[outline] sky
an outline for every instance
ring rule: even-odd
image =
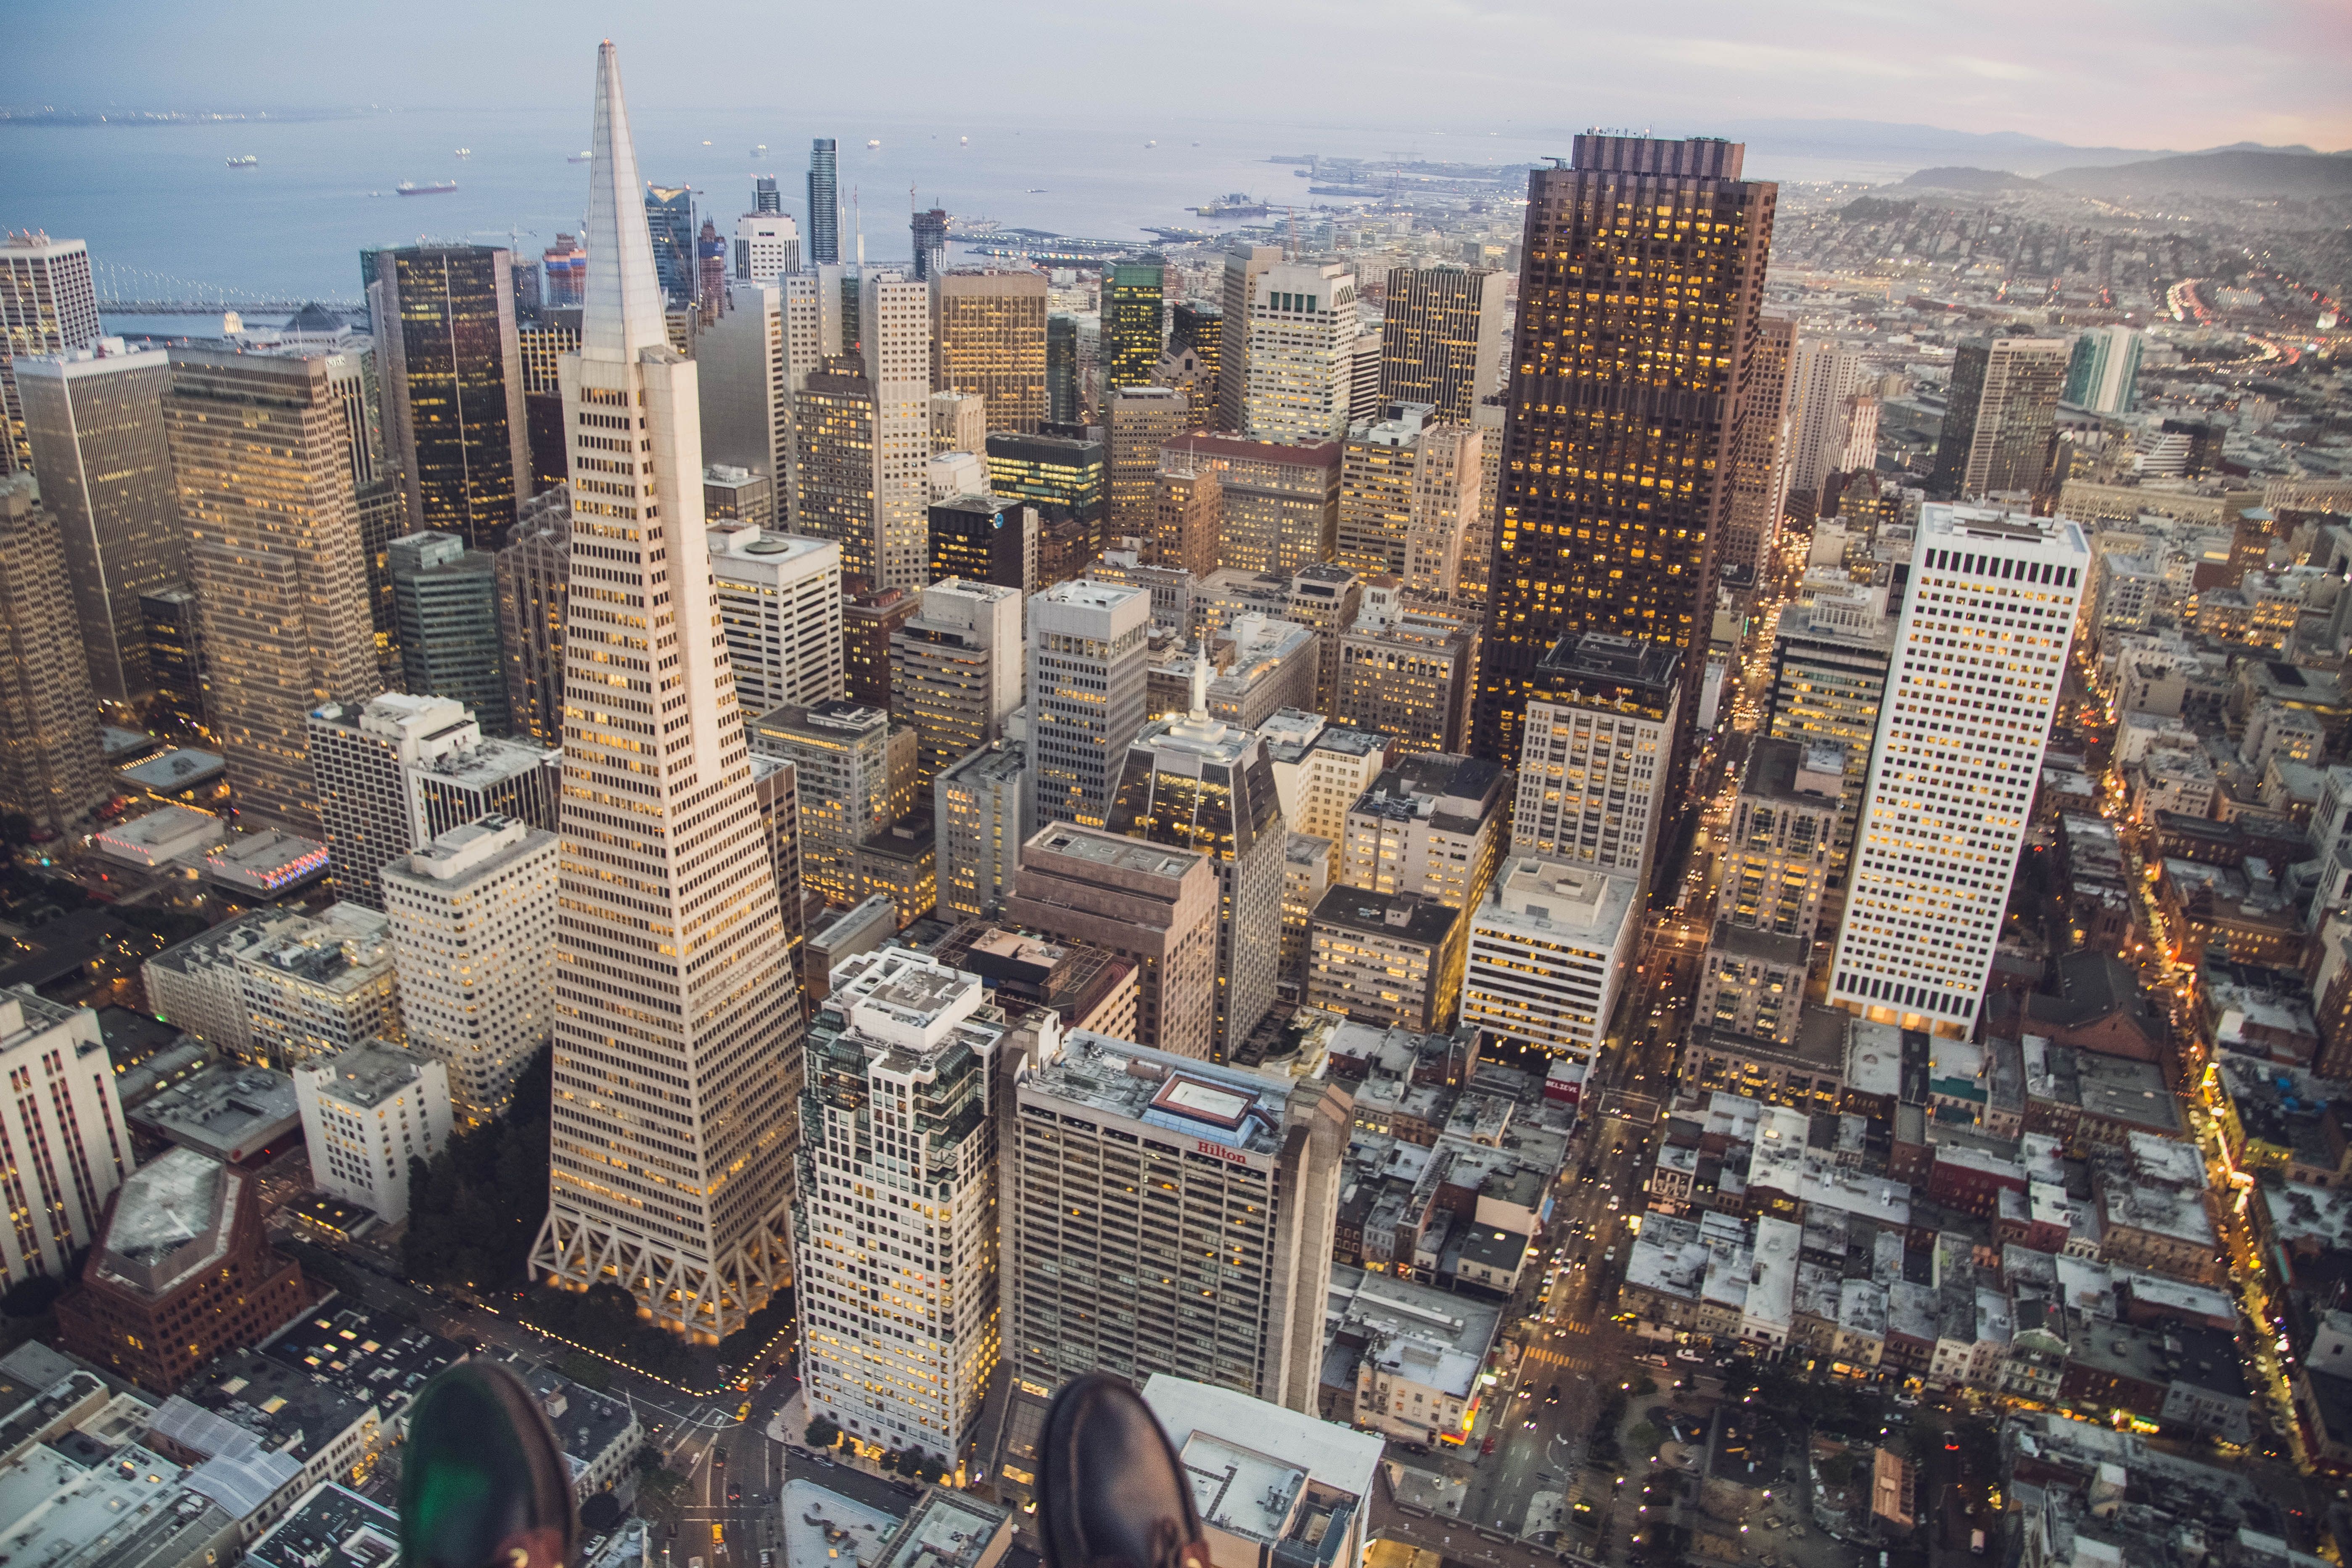
[[[1181,0],[1181,4],[1085,3],[1048,8],[971,0],[418,0],[319,5],[314,0],[215,0],[194,10],[175,0],[17,0],[0,68],[0,105],[79,108],[556,107],[580,100],[597,38],[620,41],[632,103],[656,108],[791,102],[809,113],[910,112],[958,101],[1003,116],[1034,109],[1042,122],[1125,115],[1433,130],[1614,126],[1738,136],[1743,120],[1847,119],[2021,133],[2077,145],[2187,150],[2244,141],[2352,150],[2352,4],[2336,0]]]

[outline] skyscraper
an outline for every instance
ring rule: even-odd
[[[450,697],[394,692],[361,701],[323,701],[306,716],[306,747],[319,793],[321,829],[328,845],[338,894],[342,899],[380,911],[384,906],[380,871],[386,862],[408,852],[419,843],[404,771],[480,743],[480,731],[462,704]]]
[[[1932,503],[1922,509],[1885,700],[1881,706],[1846,906],[1832,967],[1830,1002],[1905,1027],[1966,1036],[1976,1024],[2029,820],[2091,555],[2080,527],[2067,520]]]
[[[705,330],[697,349],[703,455],[708,462],[740,467],[768,479],[770,500],[751,521],[782,530],[790,527],[793,393],[799,382],[793,374],[782,289],[776,283],[737,282],[728,290],[731,308]]]
[[[2103,414],[2130,413],[2137,405],[2137,376],[2145,348],[2145,335],[2137,329],[2118,325],[2087,329],[2076,339],[2071,353],[2063,397],[2066,402]]]
[[[1839,467],[1847,442],[1850,400],[1861,380],[1864,365],[1860,354],[1833,340],[1800,335],[1789,370],[1789,447],[1787,493],[1818,497],[1824,479]]]
[[[491,816],[453,829],[381,868],[404,1027],[409,1049],[443,1062],[456,1113],[474,1126],[500,1118],[511,1103],[513,1081],[551,1035],[554,1003],[554,951],[560,840],[556,835],[514,818]]]
[[[497,247],[422,245],[366,253],[372,274],[368,295],[377,352],[388,445],[403,480],[409,516],[406,532],[430,528],[458,534],[471,548],[502,548],[513,526],[517,505],[531,490],[529,427],[509,251]]]
[[[1107,826],[1109,830],[1141,841],[1207,854],[1217,877],[1220,903],[1213,1059],[1233,1059],[1275,1002],[1280,942],[1282,877],[1286,835],[1266,749],[1255,734],[1208,716],[1202,682],[1196,678],[1193,710],[1187,717],[1150,722],[1128,748]]]
[[[1129,744],[1142,730],[1146,716],[1146,661],[1151,616],[1150,592],[1079,579],[1057,584],[1033,596],[1028,606],[1027,676],[1030,694],[1030,819],[1040,826],[1066,821],[1093,828],[1105,826]]]
[[[1108,537],[1150,538],[1153,534],[1161,447],[1191,426],[1189,398],[1181,391],[1164,386],[1139,385],[1121,388],[1107,395],[1105,413]]]
[[[1238,433],[1245,429],[1249,357],[1249,317],[1260,275],[1284,258],[1280,247],[1256,246],[1229,249],[1225,255],[1222,285],[1222,315],[1217,376],[1217,408],[1219,427]]]
[[[97,715],[58,531],[36,500],[29,476],[0,481],[0,811],[28,816],[39,832],[64,834],[109,796],[111,779],[102,762],[97,730]]]
[[[1194,475],[1213,475],[1222,489],[1216,565],[1254,573],[1293,573],[1328,559],[1333,552],[1340,485],[1341,446],[1336,440],[1295,446],[1251,440],[1223,435],[1193,432],[1166,445],[1168,466],[1186,465]]]
[[[954,579],[993,584],[1023,595],[1038,587],[1039,524],[1037,508],[984,493],[961,495],[934,502],[929,510],[929,580]]]
[[[674,304],[692,300],[698,285],[692,211],[692,189],[688,186],[664,187],[647,182],[644,189],[644,210],[651,237],[656,278],[668,302]],[[592,250],[594,237],[590,235]]]
[[[93,347],[100,337],[101,326],[85,241],[51,239],[44,232],[26,231],[0,234],[0,477],[27,469],[33,462],[13,369],[14,361],[20,355],[56,354]]]
[[[1005,721],[1024,701],[1022,629],[1023,594],[1019,589],[950,578],[923,589],[921,610],[891,637],[893,707],[917,731],[919,781],[926,783],[967,754],[1003,738]]]
[[[1522,273],[1474,751],[1506,763],[1518,752],[1519,717],[1536,666],[1561,637],[1591,631],[1653,640],[1680,655],[1685,729],[1695,713],[1712,618],[1716,551],[1730,497],[1738,402],[1756,343],[1777,186],[1740,179],[1744,150],[1738,142],[1578,135],[1571,166],[1531,173]]]
[[[456,535],[428,531],[396,539],[390,546],[391,570],[405,681],[414,692],[453,699],[470,710],[488,732],[502,736],[512,730],[502,653],[496,560],[488,552],[467,549]]]
[[[937,894],[940,918],[976,918],[999,907],[1014,888],[1021,844],[1028,837],[1024,782],[1027,760],[1026,742],[1005,739],[976,751],[950,765],[934,779]]]
[[[154,693],[138,596],[184,577],[185,536],[178,523],[161,397],[170,379],[168,354],[160,349],[128,354],[110,338],[95,353],[16,358],[15,371],[26,431],[41,486],[43,505],[58,526],[94,689],[99,700],[128,710],[134,721]]]
[[[771,283],[782,277],[800,271],[801,242],[794,220],[779,211],[766,209],[739,217],[734,233],[732,275],[737,280],[754,283]],[[772,180],[763,182],[771,187],[760,199],[766,200],[773,195]]]
[[[562,733],[563,644],[572,525],[569,482],[533,497],[520,510],[513,542],[496,555],[501,650],[506,671],[509,723],[513,732],[548,745],[560,745]]]
[[[0,1065],[21,1088],[0,1110],[0,1140],[20,1151],[6,1179],[12,1225],[0,1229],[0,1274],[10,1287],[37,1277],[68,1279],[73,1258],[97,1238],[106,1204],[129,1174],[135,1159],[95,1011],[59,1005],[25,987],[0,992]]]
[[[1247,322],[1248,352],[1243,425],[1251,440],[1284,443],[1321,443],[1345,437],[1354,400],[1352,380],[1359,331],[1355,275],[1342,264],[1281,263],[1266,269],[1257,279]]]
[[[575,1289],[607,1281],[634,1294],[656,1325],[713,1341],[735,1331],[785,1279],[801,1017],[769,856],[740,853],[762,835],[725,644],[713,607],[699,500],[700,458],[694,365],[669,349],[614,47],[600,47],[588,232],[590,268],[583,349],[564,368],[568,426],[574,430],[574,581],[625,575],[629,613],[572,598],[567,626],[567,769],[557,963],[551,1208],[531,1259],[534,1273]],[[611,429],[628,429],[639,451],[612,456]],[[639,692],[611,685],[615,668],[638,669]]]
[[[1080,416],[1082,398],[1078,324],[1075,317],[1056,312],[1049,316],[1046,328],[1046,419],[1052,422],[1065,425],[1076,422]]]
[[[2057,405],[2067,368],[2068,347],[2062,340],[1998,337],[1986,351],[1982,390],[1970,428],[1965,466],[1960,469],[1958,496],[1969,498],[2036,491],[2049,473]]]
[[[1009,1031],[978,977],[892,949],[853,955],[835,969],[833,989],[808,1034],[803,1117],[806,1131],[796,1230],[803,1375],[809,1411],[831,1419],[858,1441],[955,1461],[998,1360],[996,1131],[990,1088]]]
[[[876,516],[876,410],[873,385],[859,357],[830,354],[806,379],[793,406],[794,474],[798,497],[797,526],[804,534],[834,542],[840,549],[843,574],[870,587],[880,585]]]
[[[887,828],[913,806],[916,790],[917,733],[911,725],[893,720],[887,710],[852,700],[829,700],[808,706],[786,705],[752,720],[749,742],[758,752],[790,762],[795,768],[804,886],[838,908],[858,902],[852,859],[859,844]]]
[[[549,309],[578,306],[583,298],[586,258],[574,235],[558,233],[555,242],[544,249],[541,265],[544,279],[543,306]]]
[[[919,588],[928,581],[929,489],[930,299],[928,286],[895,273],[872,273],[862,279],[858,336],[874,401],[874,518],[877,552],[869,576],[877,585]]]
[[[1670,763],[1684,692],[1679,648],[1645,640],[1588,633],[1560,639],[1531,673],[1528,682],[1511,841],[1515,848],[1582,868],[1631,874],[1646,881],[1668,793]]]
[[[1434,267],[1398,267],[1388,272],[1383,306],[1380,398],[1386,402],[1430,405],[1439,422],[1466,426],[1478,399],[1499,390],[1507,344],[1505,297],[1507,276],[1496,270],[1443,265]]]
[[[1072,1031],[1055,1052],[1020,1070],[999,1098],[1005,1357],[1021,1382],[1050,1389],[1084,1372],[1106,1371],[1139,1383],[1156,1372],[1201,1380],[1313,1415],[1323,1381],[1325,1305],[1332,1267],[1331,1245],[1351,1123],[1352,1100],[1338,1083],[1215,1067],[1084,1031]],[[1217,1247],[1203,1247],[1194,1215],[1221,1215]],[[1078,1256],[1096,1260],[1082,1273],[1068,1266]]]
[[[241,817],[312,837],[320,834],[319,795],[306,751],[306,716],[313,707],[339,696],[364,701],[381,688],[352,472],[351,435],[339,384],[355,367],[350,354],[262,355],[190,346],[171,351],[172,382],[163,402],[182,522],[188,534],[188,582],[198,596],[215,732]]]
[[[942,207],[914,211],[909,221],[911,268],[916,280],[929,280],[945,269],[950,216]]]
[[[1961,494],[1970,460],[1979,410],[1984,395],[1990,349],[1988,341],[1964,342],[1956,346],[1953,368],[1948,384],[1946,406],[1927,489],[1931,494],[1948,499]]]
[[[1137,963],[1139,983],[1136,1031],[1138,1043],[1194,1060],[1211,1060],[1213,1048],[1219,910],[1218,880],[1208,854],[1140,841],[1098,830],[1058,823],[1037,830],[1018,850],[1018,879],[1004,906],[1007,921],[1052,938],[1087,942]]]
[[[1041,271],[993,268],[943,271],[931,275],[931,385],[934,390],[976,393],[982,396],[989,428],[1033,434],[1047,417],[1047,278]]]
[[[845,687],[841,555],[837,546],[827,541],[743,528],[730,534],[712,532],[710,551],[716,594],[742,710],[755,715],[784,703],[808,704],[843,697]]]
[[[1726,518],[1720,558],[1726,568],[1742,564],[1758,573],[1765,571],[1778,538],[1781,512],[1789,487],[1789,414],[1796,323],[1792,317],[1766,313],[1760,320],[1756,349],[1739,413],[1731,498]]]
[[[816,138],[812,141],[812,152],[806,183],[808,215],[808,258],[812,265],[838,265],[842,259],[839,246],[839,205],[835,138]]]
[[[1162,317],[1165,268],[1157,262],[1115,264],[1104,269],[1101,298],[1101,389],[1105,399],[1120,387],[1147,384],[1163,350]]]
[[[754,176],[755,215],[782,215],[782,200],[777,179],[771,175]]]
[[[1433,422],[1433,410],[1425,404],[1391,403],[1381,410],[1383,417],[1354,426],[1342,448],[1335,562],[1365,576],[1391,575],[1419,595],[1448,599],[1458,585],[1463,544],[1475,519],[1479,491],[1481,432],[1464,426]]]

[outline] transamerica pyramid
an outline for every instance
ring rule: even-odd
[[[697,365],[670,349],[614,44],[598,51],[582,347],[560,364],[573,515],[565,643],[564,735],[550,1211],[531,1258],[534,1276],[575,1289],[607,1282],[629,1291],[656,1323],[705,1341],[736,1331],[789,1275],[788,1218],[803,1028],[726,647],[712,598],[702,505]]]

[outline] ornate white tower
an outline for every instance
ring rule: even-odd
[[[607,1282],[630,1291],[656,1323],[705,1340],[731,1333],[789,1277],[788,1214],[803,1026],[712,585],[702,518],[697,366],[670,349],[613,44],[599,48],[582,349],[561,362],[573,511],[565,649],[564,764],[554,1027],[551,1211],[532,1257],[535,1274],[575,1289]]]

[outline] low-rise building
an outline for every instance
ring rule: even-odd
[[[1142,1395],[1175,1446],[1200,1507],[1211,1568],[1255,1568],[1273,1562],[1302,1568],[1363,1568],[1371,1538],[1371,1511],[1383,1448],[1380,1438],[1242,1394],[1160,1373],[1143,1384]]]
[[[1553,1054],[1589,1060],[1598,1050],[1617,1002],[1643,901],[1633,879],[1532,856],[1510,859],[1471,911],[1461,1017],[1499,1036]]]
[[[1414,892],[1381,893],[1352,887],[1334,887],[1317,907],[1311,922],[1306,994],[1307,1004],[1361,1021],[1425,1032],[1451,1028],[1461,996],[1470,912]]]
[[[369,1209],[391,1224],[408,1216],[410,1159],[430,1160],[448,1144],[452,1121],[447,1069],[440,1060],[375,1043],[313,1059],[294,1072],[295,1087],[316,1181],[326,1193]]]
[[[310,1297],[298,1264],[271,1247],[264,1235],[253,1176],[189,1149],[174,1148],[135,1171],[118,1192],[79,1282],[58,1300],[56,1308],[60,1347],[165,1396],[196,1368],[226,1350],[257,1344],[306,1307]]]
[[[1378,1272],[1335,1265],[1326,1321],[1329,1349],[1325,1361],[1322,1415],[1385,1436],[1430,1446],[1440,1441],[1459,1446],[1467,1436],[1487,1358],[1494,1349],[1501,1311],[1495,1303]]]

